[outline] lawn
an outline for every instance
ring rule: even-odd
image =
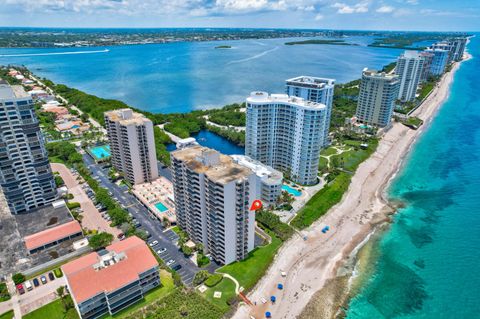
[[[272,240],[271,244],[254,249],[247,258],[241,261],[232,263],[217,270],[220,273],[228,273],[239,281],[240,285],[247,291],[252,288],[263,275],[271,263],[279,247],[281,246],[282,242],[273,232],[266,230],[267,233],[271,236]]]
[[[77,312],[74,307],[70,309],[65,313],[63,305],[61,300],[58,299],[32,312],[27,314],[22,317],[24,319],[46,319],[44,318],[53,319],[80,319]],[[68,295],[67,298],[71,298]]]
[[[173,280],[171,275],[168,271],[161,269],[160,271],[160,275],[162,286],[151,291],[146,294],[143,300],[121,311],[113,316],[108,315],[102,317],[102,319],[111,318],[119,319],[122,318],[129,318],[132,313],[143,307],[147,306],[155,301],[165,297],[171,293],[175,288]]]
[[[346,170],[351,172],[355,172],[359,165],[364,161],[375,151],[379,141],[375,139],[371,139],[367,142],[368,146],[365,150],[359,147],[363,142],[351,140],[344,141],[347,145],[355,147],[354,149],[343,153],[338,155],[335,155],[330,158],[332,164],[338,168],[342,168]]]
[[[2,314],[0,314],[0,319],[12,319],[14,316],[14,311],[12,310],[10,310]]]
[[[298,213],[296,217],[292,221],[291,225],[297,228],[302,229],[308,227],[315,221],[322,216],[333,206],[339,202],[348,188],[351,179],[351,175],[341,171],[338,176],[329,184],[324,187],[314,195]]]
[[[333,147],[328,147],[328,148],[321,150],[321,153],[319,153],[323,156],[327,156],[337,154],[337,149]]]
[[[226,312],[231,308],[227,303],[231,298],[235,297],[235,285],[233,281],[227,278],[223,278],[221,282],[215,286],[206,290],[203,294],[199,293],[199,294],[204,296],[208,300],[212,303],[219,307],[222,311]],[[218,299],[212,297],[215,291],[219,291],[222,292],[222,297]]]

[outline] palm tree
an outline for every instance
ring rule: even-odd
[[[61,300],[65,310],[66,312],[67,308],[65,301],[65,287],[63,286],[59,286],[56,290],[56,294]]]

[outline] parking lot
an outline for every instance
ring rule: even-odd
[[[161,222],[154,217],[145,206],[136,199],[133,195],[128,192],[127,186],[120,186],[112,183],[108,177],[108,168],[103,168],[100,164],[96,164],[89,155],[85,154],[83,156],[84,161],[92,173],[94,178],[99,182],[101,186],[107,188],[111,193],[113,198],[124,207],[133,217],[136,221],[137,227],[146,231],[149,233],[148,243],[158,240],[158,244],[151,248],[156,252],[164,249],[164,251],[158,253],[159,257],[166,262],[173,260],[174,262],[169,266],[174,269],[180,267],[177,271],[185,285],[191,285],[194,277],[199,268],[189,259],[185,257],[176,244],[178,236],[173,230],[165,230]],[[220,266],[213,262],[208,267],[208,271],[213,271]]]

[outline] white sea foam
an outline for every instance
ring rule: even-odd
[[[245,62],[252,60],[257,59],[268,54],[269,53],[275,51],[279,49],[279,46],[277,46],[273,48],[262,52],[253,56],[246,58],[238,60],[235,60],[228,63],[226,64],[228,65]]]

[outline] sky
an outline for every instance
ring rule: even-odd
[[[118,27],[127,28],[150,27],[242,27],[265,28],[299,28],[332,29],[454,31],[480,31],[480,0],[301,0],[0,0],[0,26],[31,27]]]

